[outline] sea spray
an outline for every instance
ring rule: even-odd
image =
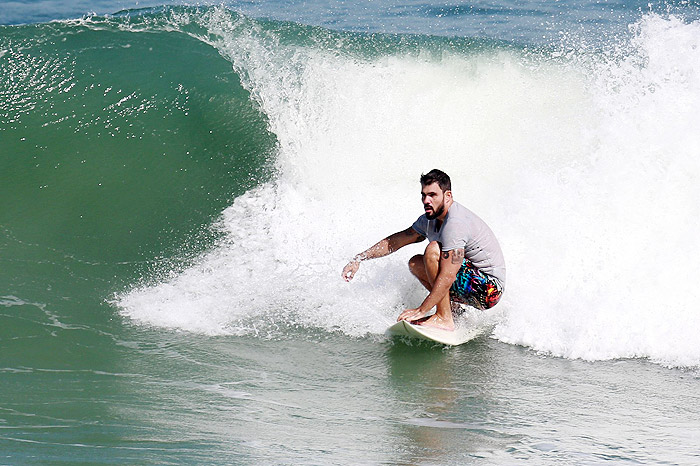
[[[700,351],[692,342],[700,327],[697,309],[698,296],[693,286],[700,276],[700,251],[697,238],[699,224],[697,178],[700,173],[700,137],[694,127],[700,113],[700,49],[700,25],[649,15],[633,26],[635,34],[630,44],[619,44],[614,52],[586,65],[593,72],[587,86],[593,102],[595,119],[586,126],[591,141],[590,152],[580,154],[577,166],[558,171],[561,179],[560,191],[549,193],[565,206],[567,210],[537,215],[531,210],[525,212],[547,231],[549,246],[527,251],[511,265],[536,264],[542,292],[534,292],[535,281],[518,282],[519,273],[511,268],[511,302],[518,305],[508,315],[508,320],[496,329],[495,337],[562,356],[589,359],[644,357],[669,365],[694,366],[700,362]]]

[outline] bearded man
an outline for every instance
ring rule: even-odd
[[[406,320],[411,323],[451,330],[455,328],[453,313],[463,304],[480,309],[487,309],[496,305],[503,294],[506,273],[504,257],[496,237],[486,223],[470,210],[453,200],[450,177],[440,170],[434,169],[420,177],[422,201],[425,213],[416,220],[411,227],[388,236],[355,257],[343,268],[342,275],[346,281],[352,280],[362,261],[388,255],[407,245],[429,240],[424,253],[413,256],[409,261],[409,270],[430,292],[418,308],[404,310],[396,320]],[[428,315],[434,306],[437,312]]]

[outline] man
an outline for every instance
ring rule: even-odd
[[[429,294],[418,308],[404,310],[397,319],[453,331],[455,326],[452,311],[453,303],[458,310],[460,302],[483,310],[492,307],[500,300],[505,282],[505,263],[501,249],[493,233],[486,223],[465,207],[453,200],[449,175],[439,170],[435,169],[421,176],[421,193],[425,214],[420,217],[406,230],[392,234],[356,256],[343,269],[342,276],[347,282],[353,278],[362,261],[385,256],[409,244],[421,242],[427,238],[429,242],[423,254],[413,256],[409,261],[409,270],[428,290]],[[437,307],[435,314],[425,317],[433,307]]]

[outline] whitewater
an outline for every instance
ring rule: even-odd
[[[452,175],[455,198],[487,220],[501,242],[508,268],[507,290],[495,313],[487,317],[494,339],[558,357],[589,360],[646,358],[665,366],[693,368],[700,364],[700,349],[693,341],[700,328],[694,284],[700,276],[699,219],[697,178],[700,173],[700,134],[696,129],[700,105],[700,23],[649,13],[630,26],[630,38],[594,50],[564,38],[556,46],[519,48],[493,42],[475,43],[463,40],[372,39],[376,42],[322,30],[291,31],[287,25],[257,21],[219,7],[200,12],[178,11],[156,24],[129,21],[119,27],[136,32],[151,28],[188,34],[211,46],[231,64],[276,138],[273,179],[247,191],[224,210],[212,228],[222,235],[218,243],[179,270],[160,270],[112,298],[124,316],[146,324],[213,335],[250,335],[273,339],[290,326],[340,333],[355,338],[380,335],[402,309],[419,304],[425,294],[409,275],[405,262],[420,246],[365,264],[351,285],[340,280],[340,271],[349,257],[390,233],[408,227],[420,213],[418,175],[437,166]]]

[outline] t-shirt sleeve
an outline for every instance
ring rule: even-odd
[[[412,228],[423,237],[428,237],[427,233],[428,221],[426,215],[422,215],[413,223]]]
[[[467,226],[462,222],[457,221],[446,222],[441,233],[442,251],[448,251],[465,247],[467,240],[464,235],[468,230]]]

